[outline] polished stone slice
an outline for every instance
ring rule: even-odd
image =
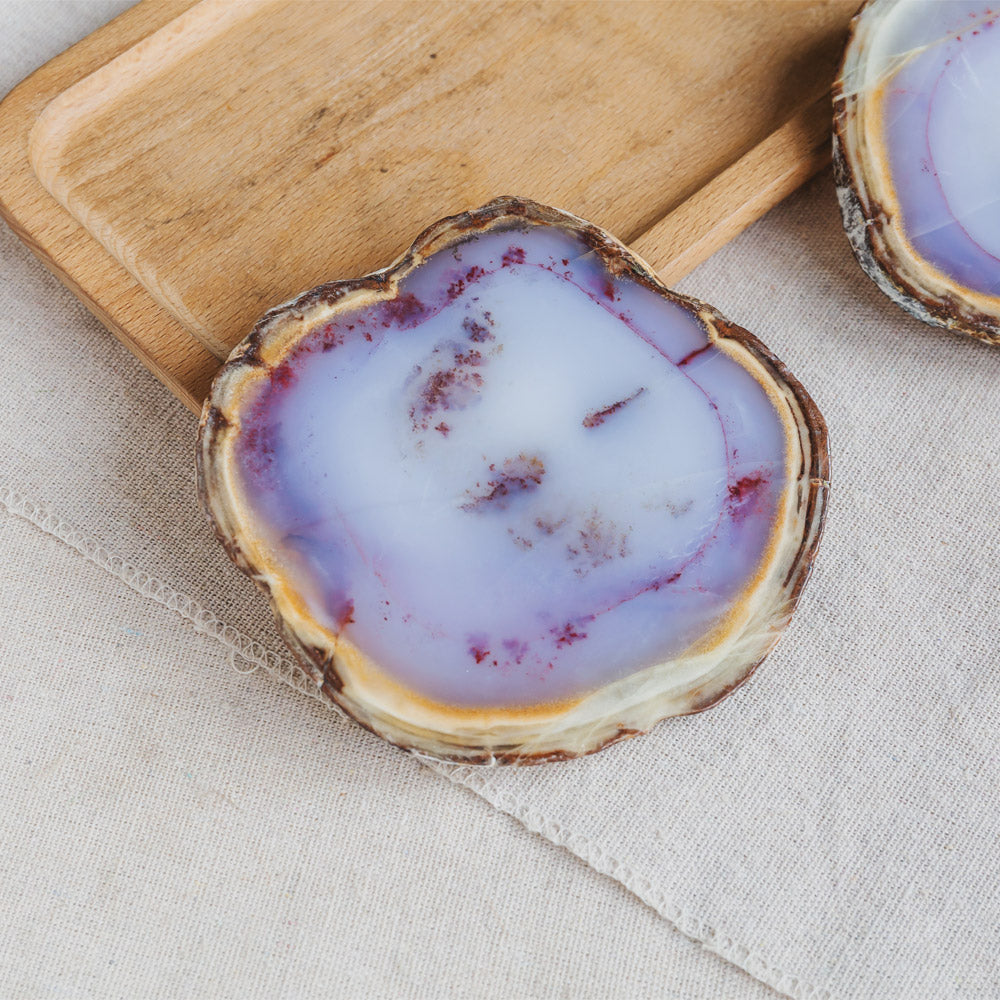
[[[963,0],[874,0],[856,18],[835,95],[835,157],[846,228],[863,268],[891,298],[919,318],[1000,343],[1000,128],[1000,7]]]
[[[618,243],[572,216],[516,199],[504,199],[431,228],[395,267],[370,278],[327,285],[268,315],[220,373],[205,412],[200,454],[203,488],[220,535],[236,559],[270,594],[286,637],[322,690],[362,722],[401,745],[456,760],[548,759],[585,753],[670,715],[705,708],[741,681],[769,650],[792,608],[817,543],[825,497],[825,437],[821,419],[803,391],[754,339],[701,305],[668,292]]]

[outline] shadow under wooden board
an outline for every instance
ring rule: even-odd
[[[144,1],[28,77],[0,105],[0,211],[11,227],[126,345],[193,410],[198,410],[219,363],[266,309],[320,282],[359,275],[390,263],[428,223],[507,193],[525,196],[571,211],[609,230],[648,260],[666,282],[675,281],[801,184],[829,159],[829,89],[855,1],[688,0],[660,3],[464,3],[202,0],[198,3]]]

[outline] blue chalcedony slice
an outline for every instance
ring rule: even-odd
[[[358,716],[349,690],[372,680],[396,706],[407,701],[455,717],[457,729],[483,722],[477,745],[504,744],[504,723],[561,715],[601,692],[674,662],[691,691],[710,699],[717,681],[700,691],[692,662],[730,656],[764,601],[786,614],[795,576],[822,509],[804,514],[811,488],[804,478],[816,444],[802,424],[804,393],[789,393],[769,356],[748,336],[723,340],[710,309],[666,293],[616,244],[603,242],[575,219],[560,225],[517,216],[457,232],[398,268],[392,280],[328,290],[289,307],[231,361],[212,394],[227,424],[203,439],[203,463],[223,471],[231,503],[207,498],[222,532],[272,593],[286,626],[293,617],[294,648],[318,665],[317,681]],[[743,674],[763,655],[760,641],[747,644]],[[237,399],[230,389],[236,372],[243,380]]]

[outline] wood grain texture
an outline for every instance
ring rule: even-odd
[[[390,263],[427,223],[506,193],[529,197],[583,215],[629,243],[669,280],[676,280],[797,186],[829,158],[827,93],[854,1],[806,2],[531,3],[305,2],[204,0],[194,4],[144,2],[29,77],[0,106],[0,212],[45,262],[194,410],[220,361],[266,309],[321,281],[358,275]]]

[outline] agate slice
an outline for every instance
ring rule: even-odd
[[[862,268],[892,300],[920,319],[1000,344],[1000,5],[969,0],[873,0],[855,18],[835,94],[834,158],[838,189],[846,231]]]
[[[554,760],[592,752],[670,716],[707,709],[744,680],[772,647],[794,608],[818,543],[827,493],[827,454],[824,422],[803,389],[757,340],[704,305],[666,290],[646,265],[606,233],[570,215],[521,199],[504,198],[434,225],[390,268],[359,279],[326,284],[267,314],[219,373],[203,414],[199,450],[200,485],[219,536],[233,558],[270,597],[280,629],[303,669],[328,699],[393,744],[440,758],[473,763]]]

